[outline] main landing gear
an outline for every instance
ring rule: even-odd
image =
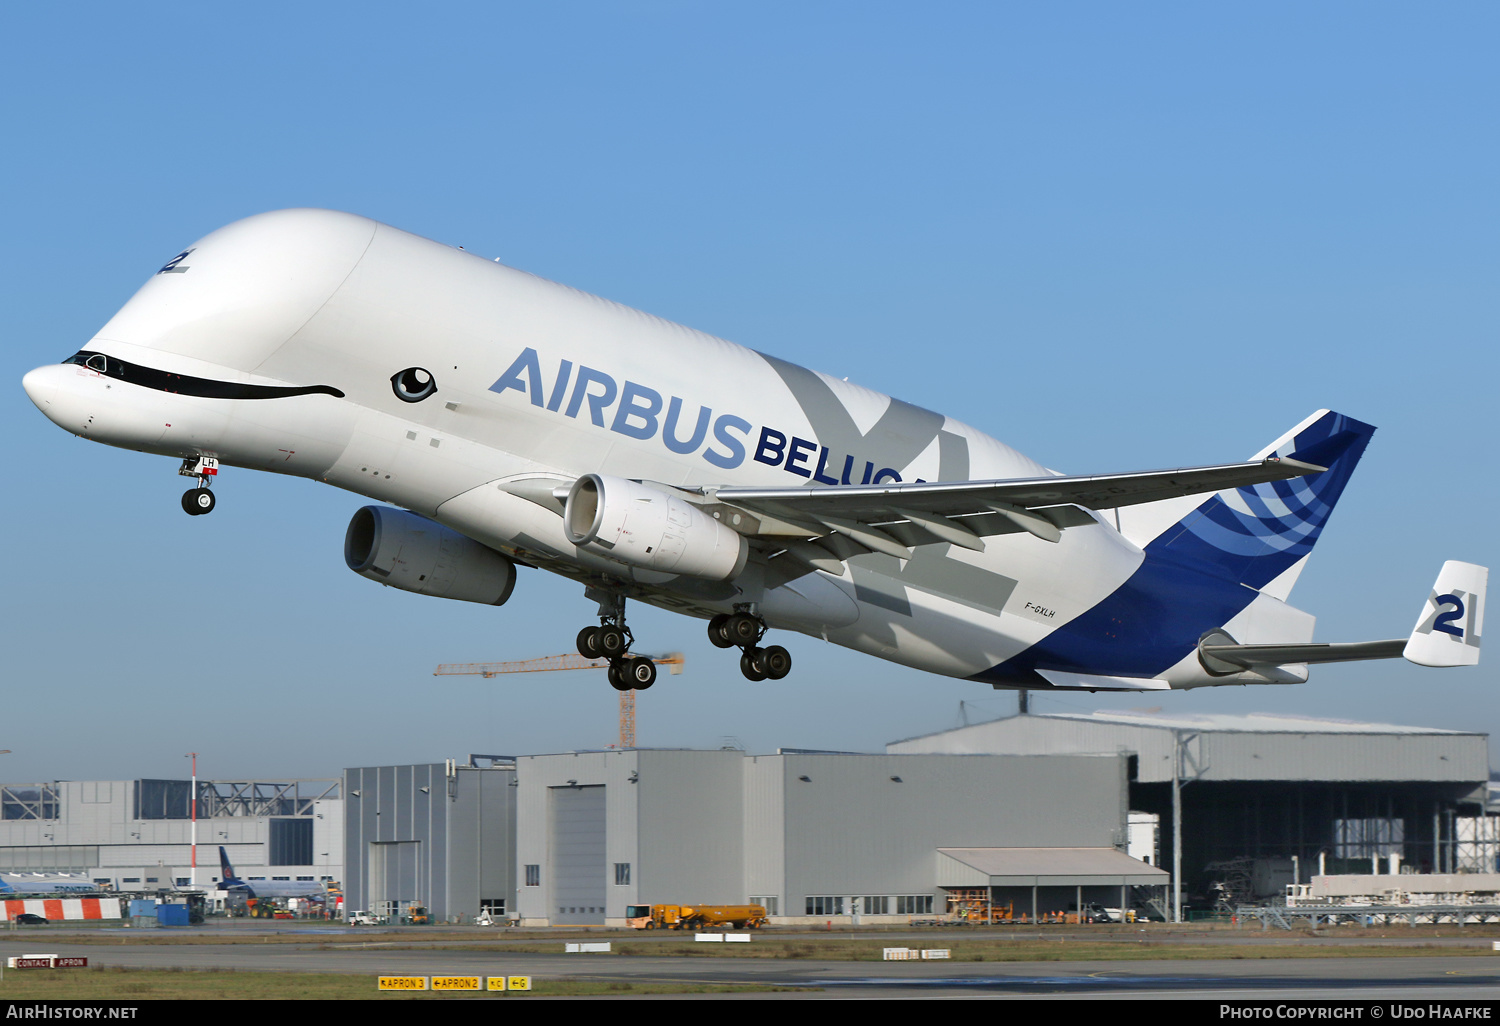
[[[216,498],[210,489],[211,479],[218,473],[218,459],[211,457],[185,458],[179,470],[179,475],[197,478],[199,483],[196,487],[184,492],[181,500],[184,511],[190,515],[201,515],[209,513],[215,508]]]
[[[612,687],[619,691],[646,690],[654,684],[657,674],[656,666],[650,658],[627,654],[634,638],[625,621],[623,595],[591,592],[589,596],[598,598],[600,627],[584,627],[577,636],[577,651],[586,658],[604,658],[609,661],[608,678]]]
[[[778,644],[762,648],[757,645],[768,630],[767,626],[750,605],[737,605],[734,614],[719,614],[711,619],[707,628],[710,641],[718,648],[740,647],[742,651],[740,666],[742,674],[751,681],[780,680],[789,674],[792,662],[790,653]]]

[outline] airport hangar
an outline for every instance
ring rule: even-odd
[[[1130,760],[1130,809],[1156,818],[1160,828],[1157,863],[1171,868],[1175,843],[1173,792],[1180,801],[1182,888],[1199,906],[1213,898],[1214,885],[1238,879],[1225,898],[1242,901],[1285,896],[1285,886],[1323,874],[1406,874],[1496,873],[1500,806],[1490,781],[1487,735],[1472,732],[1267,714],[1211,715],[1103,713],[1020,715],[891,743],[889,753],[1047,753],[1120,752]]]
[[[1116,907],[1123,887],[1137,887],[1132,904],[1161,895],[1172,854],[1171,766],[1178,765],[1187,889],[1200,891],[1227,861],[1252,862],[1255,896],[1270,897],[1315,874],[1320,854],[1329,873],[1425,869],[1494,872],[1496,819],[1486,817],[1486,737],[1473,733],[1273,716],[1217,717],[1102,714],[1016,716],[893,743],[885,754],[624,749],[352,769],[342,779],[261,783],[200,781],[198,882],[211,888],[218,876],[214,847],[226,844],[240,876],[343,881],[349,909],[426,904],[437,919],[465,920],[484,910],[556,925],[619,921],[627,904],[763,901],[781,922],[903,921],[946,912],[949,894],[983,888],[1017,914],[1061,911],[1080,900]],[[0,788],[0,872],[78,872],[121,892],[188,884],[189,781],[56,782]]]
[[[0,874],[74,874],[83,882],[116,892],[147,894],[194,886],[191,844],[193,836],[192,780],[141,779],[0,785]],[[217,848],[223,845],[241,879],[335,883],[342,878],[343,803],[340,778],[267,781],[198,781],[196,885],[212,892],[221,875]]]
[[[781,923],[900,922],[948,911],[948,897],[985,888],[996,905],[1030,917],[1084,903],[1164,910],[1174,842],[1172,803],[1174,758],[1182,813],[1184,891],[1202,909],[1214,883],[1229,884],[1233,901],[1283,897],[1287,884],[1336,873],[1495,872],[1499,847],[1489,794],[1487,736],[1469,732],[1275,716],[1175,716],[1096,713],[1017,716],[892,743],[885,754],[627,749],[488,759],[488,768],[439,764],[346,771],[347,832],[348,901],[389,910],[422,899],[438,917],[469,916],[483,906],[535,925],[617,924],[631,904],[759,902]],[[498,774],[505,787],[483,784],[474,774]]]

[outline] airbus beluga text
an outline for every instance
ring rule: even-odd
[[[182,460],[180,473],[198,479],[182,503],[194,516],[212,511],[220,467],[259,469],[322,481],[382,502],[355,511],[343,545],[348,567],[371,580],[416,593],[497,605],[511,597],[518,565],[543,568],[583,584],[600,620],[578,634],[582,654],[608,656],[616,689],[650,687],[655,665],[630,654],[627,597],[705,619],[716,646],[741,649],[740,668],[750,680],[785,677],[792,661],[783,646],[761,644],[769,629],[792,630],[935,673],[1027,689],[1145,690],[1306,680],[1307,663],[1403,656],[1428,667],[1477,663],[1487,570],[1446,562],[1409,639],[1351,644],[1311,644],[1314,618],[1286,603],[1290,590],[1375,429],[1339,413],[1317,411],[1243,464],[1089,476],[1060,476],[975,429],[924,409],[354,215],[295,209],[253,217],[216,231],[171,259],[76,356],[25,375],[27,395],[54,423],[84,438]]]

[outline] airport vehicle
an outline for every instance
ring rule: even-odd
[[[14,921],[18,924],[23,925],[46,925],[49,921],[45,918],[36,914],[23,912],[18,914],[14,917]]]
[[[405,925],[430,925],[431,921],[430,915],[426,907],[421,905],[412,905],[407,908],[400,918],[400,924]]]
[[[375,926],[382,925],[384,921],[381,917],[371,914],[370,912],[361,910],[349,913],[346,921],[349,926],[360,925]]]
[[[1063,476],[969,426],[898,400],[351,214],[294,209],[252,217],[214,232],[175,256],[72,358],[28,372],[22,385],[47,418],[84,439],[174,458],[197,484],[182,496],[188,514],[212,512],[224,468],[250,468],[321,481],[383,502],[355,511],[343,542],[347,566],[376,583],[416,593],[500,606],[512,595],[519,566],[545,569],[581,583],[598,616],[577,635],[580,654],[610,659],[610,684],[621,690],[651,687],[655,665],[631,654],[625,602],[635,599],[704,619],[715,646],[740,649],[740,671],[752,681],[786,676],[790,652],[764,641],[769,630],[792,630],[923,670],[1012,688],[1142,691],[1214,685],[1300,683],[1313,663],[1403,656],[1426,667],[1477,663],[1487,570],[1468,563],[1446,562],[1409,638],[1348,644],[1312,644],[1314,617],[1287,604],[1291,589],[1375,429],[1342,413],[1318,410],[1243,463],[1158,471]]]
[[[767,917],[766,909],[760,905],[682,905],[655,904],[626,906],[627,925],[636,929],[656,929],[699,930],[715,927],[732,927],[738,929],[755,929],[765,924]]]
[[[1079,916],[1080,922],[1087,924],[1096,924],[1120,921],[1120,909],[1112,910],[1093,902],[1085,902],[1081,912],[1077,903],[1069,903],[1067,912]]]
[[[260,899],[302,897],[321,902],[325,899],[327,892],[326,884],[310,881],[280,881],[260,880],[246,881],[237,877],[224,846],[219,846],[222,876],[218,884],[218,890],[237,893],[251,899]],[[258,914],[252,910],[251,915]]]

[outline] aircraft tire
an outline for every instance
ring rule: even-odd
[[[630,686],[636,690],[645,690],[650,688],[655,682],[657,675],[656,667],[650,658],[638,657],[627,662],[621,677],[626,677]]]
[[[723,629],[724,634],[730,638],[732,644],[741,645],[753,645],[759,638],[762,626],[759,620],[754,617],[740,613],[731,615]]]
[[[612,660],[624,653],[627,642],[624,632],[617,627],[607,626],[598,629],[597,639],[599,654]]]
[[[765,680],[767,676],[762,667],[756,665],[757,661],[752,653],[758,654],[762,651],[758,649],[751,649],[742,654],[740,664],[742,674],[749,680],[757,682]]]
[[[710,620],[707,629],[709,639],[714,646],[722,649],[733,647],[735,643],[728,635],[725,628],[731,618],[730,614],[718,614]]]
[[[211,512],[216,504],[216,498],[210,490],[205,488],[194,488],[185,492],[182,497],[182,504],[184,511],[191,515],[201,515]]]
[[[792,660],[790,654],[784,647],[774,645],[762,650],[764,654],[764,663],[767,677],[772,680],[780,680],[787,676],[791,670]]]
[[[576,647],[579,654],[584,657],[592,659],[600,657],[598,638],[600,627],[589,626],[582,629],[577,636]]]
[[[616,660],[612,660],[609,665],[607,675],[610,685],[617,691],[632,690],[632,685],[626,677],[620,662]]]

